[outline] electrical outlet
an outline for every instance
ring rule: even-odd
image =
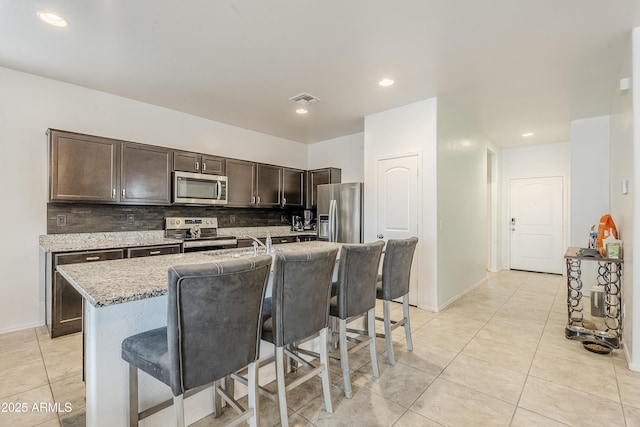
[[[65,227],[67,224],[67,219],[66,215],[62,214],[58,214],[57,217],[57,226],[61,227]]]
[[[235,223],[236,218],[235,215],[230,215],[229,219],[230,223]]]
[[[134,214],[127,214],[127,221],[131,223],[135,222],[135,219]]]

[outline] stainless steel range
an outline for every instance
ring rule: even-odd
[[[168,238],[183,239],[183,252],[193,252],[237,247],[237,241],[236,237],[224,236],[218,236],[217,231],[218,225],[217,218],[195,218],[169,217],[165,219],[165,236]]]

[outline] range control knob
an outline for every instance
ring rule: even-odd
[[[181,221],[180,220],[176,220],[176,225],[179,225]]]

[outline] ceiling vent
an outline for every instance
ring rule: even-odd
[[[320,99],[311,95],[307,93],[302,93],[297,95],[290,98],[290,100],[291,100],[304,106],[308,106],[309,105],[314,104],[320,101]]]

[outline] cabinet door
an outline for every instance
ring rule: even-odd
[[[79,134],[49,130],[49,201],[56,201],[95,202],[114,203],[119,202],[119,158],[120,142],[115,140]]]
[[[304,171],[293,169],[283,168],[283,205],[290,207],[302,207],[304,204],[304,194],[303,190],[304,180]]]
[[[123,252],[120,248],[115,250],[93,251],[59,254],[54,254],[53,274],[51,310],[51,318],[50,333],[52,338],[72,333],[78,332],[82,330],[82,297],[64,277],[56,271],[57,265],[91,262],[118,259],[123,259]]]
[[[179,151],[174,151],[174,155],[173,160],[174,170],[178,171],[182,171],[196,173],[200,171],[200,167],[201,157],[199,154],[195,153]]]
[[[256,163],[232,159],[226,159],[226,173],[228,178],[227,189],[228,202],[227,206],[246,207],[255,205],[255,191],[256,169]]]
[[[225,175],[225,158],[215,156],[211,156],[203,155],[201,162],[201,172],[204,174],[221,175]]]
[[[256,203],[262,207],[279,207],[281,204],[281,184],[282,168],[276,166],[261,164],[257,164],[257,177],[256,186],[257,198]]]
[[[309,171],[309,184],[307,202],[307,209],[317,209],[317,186],[320,185],[334,183],[341,183],[341,170],[336,168],[326,168],[324,169],[313,170]]]
[[[122,183],[121,198],[122,203],[133,204],[143,204],[166,205],[171,203],[170,181],[171,177],[171,151],[161,147],[125,142],[122,147],[121,174]]]

